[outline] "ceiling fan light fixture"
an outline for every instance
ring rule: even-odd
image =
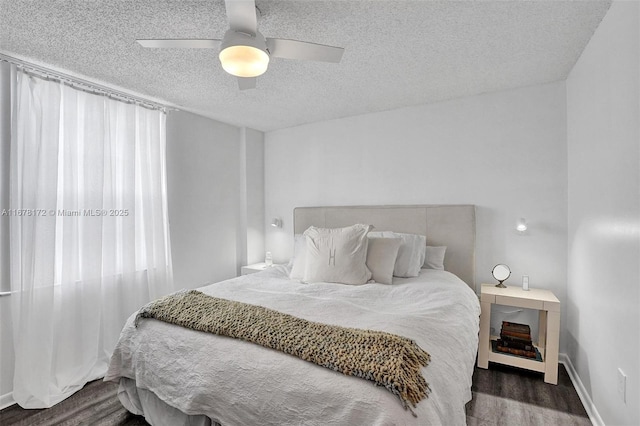
[[[267,52],[265,38],[258,32],[255,36],[231,30],[229,30],[225,35],[222,42],[219,58],[223,68],[229,74],[239,77],[256,77],[261,75],[267,70],[269,62],[269,56]]]
[[[250,46],[230,46],[220,52],[219,56],[223,69],[230,74],[239,77],[256,77],[262,75],[267,69],[269,61],[269,57],[266,52]]]

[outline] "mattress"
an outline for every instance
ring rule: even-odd
[[[135,314],[127,321],[110,362],[105,380],[121,383],[120,397],[125,407],[136,414],[143,414],[153,425],[206,424],[210,421],[224,425],[389,425],[466,424],[465,405],[471,398],[471,383],[477,349],[480,308],[476,294],[460,279],[447,271],[423,270],[417,278],[394,279],[394,285],[370,284],[356,286],[328,283],[303,284],[288,279],[289,269],[285,266],[275,266],[263,272],[244,276],[203,287],[198,289],[209,295],[263,306],[313,321],[348,327],[386,331],[413,339],[431,355],[431,363],[421,371],[432,389],[429,396],[417,405],[415,418],[392,393],[363,379],[345,375],[286,354],[248,342],[191,330],[152,319],[141,320],[137,328],[133,324]]]

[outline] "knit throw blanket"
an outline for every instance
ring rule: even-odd
[[[421,368],[429,363],[430,355],[419,347],[413,340],[386,332],[348,328],[308,321],[300,318],[263,307],[209,296],[194,290],[189,291],[183,290],[149,303],[138,312],[135,322],[137,328],[140,318],[151,318],[193,329],[248,341],[289,354],[339,372],[372,381],[378,386],[382,386],[400,398],[404,408],[416,416],[411,408],[428,395],[429,387],[421,372]]]

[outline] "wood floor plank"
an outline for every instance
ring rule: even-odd
[[[488,370],[475,368],[472,387],[473,399],[467,404],[466,411],[468,418],[468,424],[489,425],[591,425],[589,418],[571,381],[566,370],[563,365],[559,365],[558,380],[558,385],[544,383],[542,374],[516,368],[491,363]]]
[[[0,424],[8,426],[33,426],[37,425],[48,426],[105,425],[132,426],[147,425],[143,418],[129,413],[121,404],[117,397],[117,385],[113,383],[106,383],[101,380],[97,380],[86,384],[83,389],[64,401],[48,409],[34,410],[26,410],[16,405],[12,406],[0,411]]]

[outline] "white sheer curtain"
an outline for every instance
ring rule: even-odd
[[[11,279],[14,326],[15,368],[13,398],[24,408],[50,407],[80,389],[86,382],[102,376],[126,318],[146,302],[173,290],[168,224],[165,158],[165,113],[92,94],[17,71],[13,101],[11,155]]]

